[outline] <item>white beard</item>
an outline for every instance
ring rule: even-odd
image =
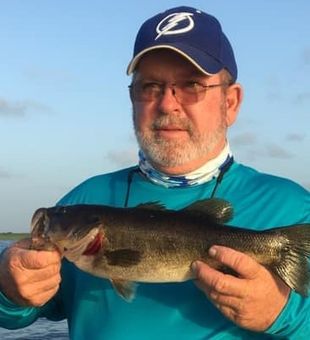
[[[133,118],[135,132],[138,144],[148,160],[153,164],[157,164],[164,167],[172,167],[181,166],[197,159],[204,158],[213,151],[220,142],[225,139],[227,128],[223,113],[223,118],[215,131],[202,134],[196,131],[190,120],[173,116],[163,115],[157,118],[153,123],[151,128],[145,131],[138,130],[138,126]],[[166,125],[171,125],[179,127],[188,132],[188,138],[186,142],[183,140],[168,140],[160,136],[155,129]]]

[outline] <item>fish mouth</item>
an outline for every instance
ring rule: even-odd
[[[47,210],[46,208],[45,208],[39,208],[34,214],[31,223],[31,230],[32,236],[37,237],[43,237],[43,239],[46,235],[46,231],[48,230]]]
[[[52,243],[48,235],[47,234],[49,227],[48,228],[49,220],[47,214],[47,209],[45,208],[41,208],[37,210],[33,216],[31,223],[31,244],[30,248],[32,249],[39,250],[44,250],[59,249],[56,245]]]

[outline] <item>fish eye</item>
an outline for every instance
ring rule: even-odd
[[[55,213],[58,214],[63,214],[67,212],[67,207],[65,206],[56,206]]]

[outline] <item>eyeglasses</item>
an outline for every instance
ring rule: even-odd
[[[133,101],[144,102],[151,102],[156,100],[162,96],[165,92],[166,88],[170,88],[172,91],[172,93],[180,104],[188,105],[193,104],[200,101],[204,99],[206,91],[213,88],[223,86],[229,86],[233,83],[222,83],[207,85],[205,85],[195,81],[186,81],[174,83],[170,83],[148,82],[137,81],[128,86],[130,91],[130,95]]]

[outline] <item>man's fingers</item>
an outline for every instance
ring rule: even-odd
[[[43,305],[49,301],[57,292],[59,288],[59,284],[58,286],[53,286],[52,288],[44,289],[46,290],[39,291],[35,294],[26,298],[20,300],[19,304],[22,306],[30,306],[39,307]]]
[[[204,291],[207,295],[211,297],[211,292],[216,292],[217,294],[232,295],[236,297],[240,297],[244,296],[246,289],[240,291],[240,284],[242,284],[239,279],[229,275],[220,272],[210,267],[206,264],[200,261],[196,261],[193,265],[196,275],[197,281],[196,283],[198,287]]]
[[[48,301],[58,290],[61,278],[60,275],[61,259],[60,254],[56,251],[42,251],[30,250],[26,247],[30,244],[28,240],[23,240],[7,248],[2,254],[0,260],[1,264],[0,269],[0,286],[3,293],[11,300],[19,305],[32,306],[37,306],[42,305]]]
[[[61,257],[58,251],[45,251],[41,250],[39,251],[35,250],[31,250],[20,247],[20,243],[16,243],[16,244],[6,250],[5,252],[10,252],[10,254],[4,254],[3,256],[7,255],[12,258],[11,267],[21,267],[29,269],[40,269],[51,265],[60,263]]]
[[[37,281],[36,275],[31,282],[16,282],[16,287],[12,287],[7,293],[8,297],[14,296],[14,301],[18,302],[20,305],[27,306],[38,306],[42,305],[48,301],[58,291],[61,280],[61,277],[59,273],[50,276],[46,279],[41,281]],[[18,294],[15,293],[18,292]]]
[[[285,304],[288,298],[290,289],[278,278],[249,256],[228,248],[220,246],[214,246],[210,248],[210,256],[215,262],[209,265],[213,265],[218,269],[218,264],[233,270],[238,276],[226,274],[200,261],[194,262],[192,267],[197,279],[197,284],[205,293],[210,300],[226,317],[242,327],[258,331],[264,330],[271,325]],[[263,309],[264,313],[260,313]]]
[[[22,277],[24,282],[28,282],[29,281],[32,283],[40,282],[46,280],[50,280],[55,276],[59,276],[60,278],[60,266],[61,268],[60,262],[59,264],[51,265],[47,267],[39,269],[36,269],[31,272],[27,273],[24,273],[26,274],[20,277]]]
[[[212,246],[209,251],[209,255],[214,259],[224,265],[230,268],[235,272],[241,277],[247,279],[254,279],[257,275],[261,268],[260,264],[259,264],[252,258],[250,256],[240,252],[227,247],[219,246]]]

